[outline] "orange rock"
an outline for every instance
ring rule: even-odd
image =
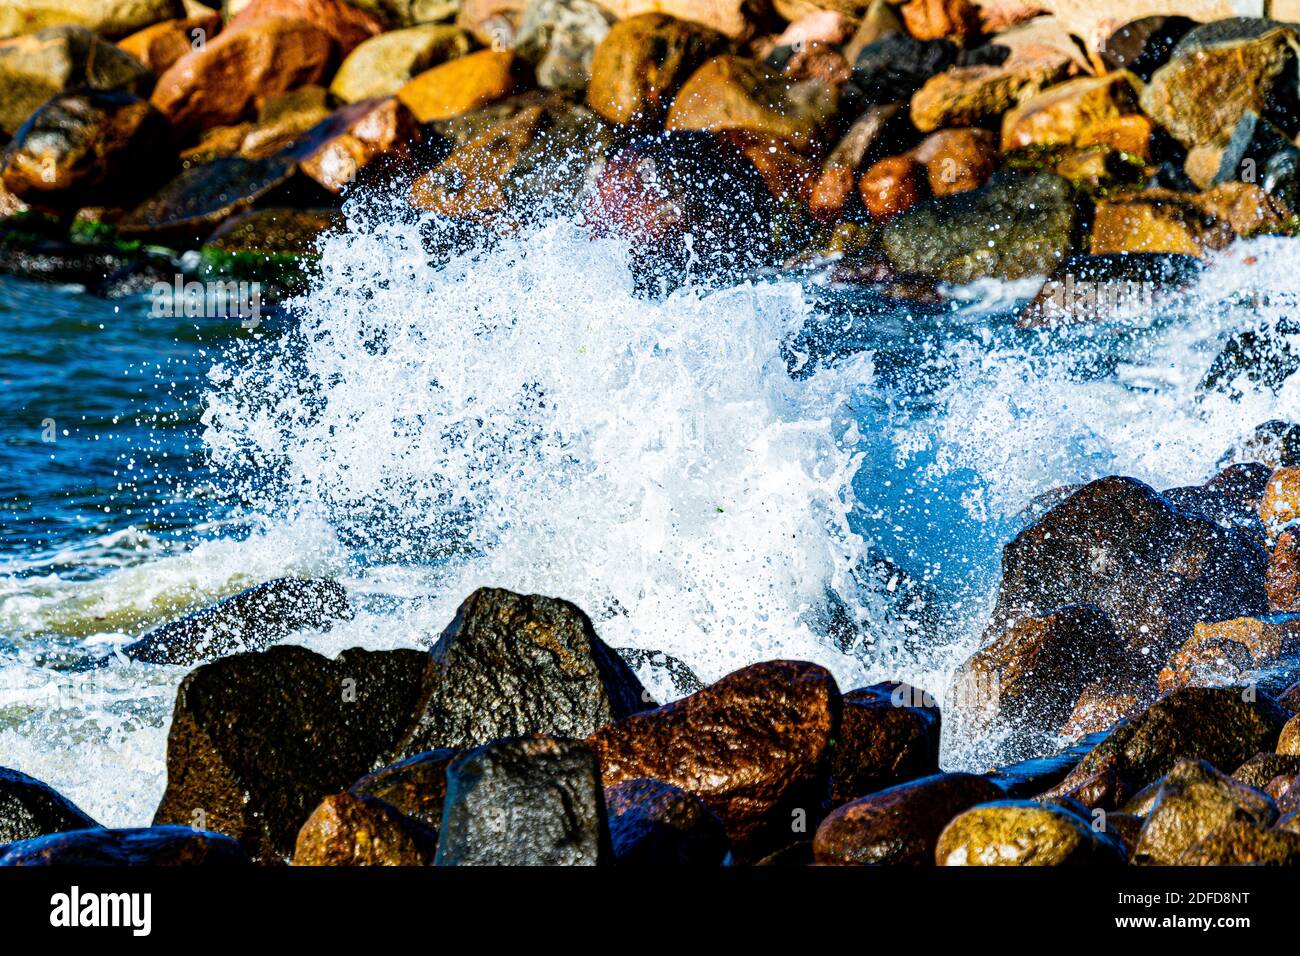
[[[336,60],[336,43],[326,32],[303,20],[273,19],[239,29],[227,29],[202,48],[180,58],[159,80],[152,97],[153,104],[181,131],[193,133],[216,126],[230,125],[253,114],[259,102],[281,93],[326,79]]]
[[[1140,81],[1127,71],[1118,71],[1099,77],[1085,77],[1053,86],[1015,107],[1004,115],[1002,123],[1002,149],[1007,151],[1033,146],[1076,146],[1107,145],[1119,151],[1147,159],[1151,157],[1151,138],[1155,128],[1151,120],[1142,114],[1139,103]]]
[[[864,205],[876,221],[885,221],[899,214],[927,195],[928,191],[928,172],[925,166],[909,154],[886,158],[876,163],[864,174],[859,184],[859,190]]]
[[[253,0],[228,22],[226,30],[242,29],[271,20],[284,18],[305,20],[332,37],[338,45],[341,55],[345,56],[365,40],[384,32],[383,25],[370,15],[340,0]]]
[[[986,130],[967,128],[937,130],[909,153],[926,167],[930,191],[939,196],[971,190],[983,185],[992,174],[997,164],[998,152],[994,135]]]
[[[1059,732],[1066,740],[1075,740],[1092,733],[1108,729],[1118,721],[1138,711],[1144,705],[1141,695],[1131,690],[1120,692],[1109,688],[1102,682],[1087,687],[1076,702],[1072,713]]]
[[[1260,516],[1271,533],[1276,534],[1288,523],[1300,517],[1300,465],[1277,469],[1270,478],[1260,505]]]
[[[814,218],[819,222],[830,223],[839,218],[854,192],[859,172],[866,158],[901,112],[899,104],[872,105],[854,123],[825,160],[820,175],[809,187],[809,207]]]
[[[833,166],[823,170],[810,186],[808,203],[811,215],[819,222],[830,223],[837,221],[841,216],[853,193],[856,177],[854,170],[846,166]]]
[[[332,192],[338,193],[353,180],[360,170],[380,156],[403,154],[409,152],[409,144],[418,140],[420,133],[417,121],[409,109],[393,96],[385,99],[363,101],[340,109],[324,124],[314,130],[307,142],[299,144],[295,150],[302,172]]]
[[[1300,529],[1291,529],[1280,534],[1271,554],[1266,583],[1271,607],[1276,610],[1300,612]]]
[[[421,123],[451,118],[509,95],[520,87],[524,64],[510,52],[483,50],[439,65],[416,76],[398,91],[397,97],[408,106]]]
[[[303,825],[297,836],[292,866],[431,866],[436,850],[437,834],[402,814],[381,800],[342,793],[325,798]]]
[[[1263,667],[1281,657],[1295,654],[1300,648],[1300,615],[1282,612],[1211,623],[1197,623],[1192,636],[1161,671],[1158,678],[1158,688],[1162,693],[1178,687],[1195,686],[1211,686],[1239,681],[1247,676],[1252,669]]]
[[[794,52],[781,71],[783,75],[793,81],[814,81],[836,90],[842,89],[851,77],[851,67],[838,50],[829,44],[818,41],[811,41]]]
[[[967,0],[911,0],[902,6],[901,11],[904,23],[909,33],[918,40],[949,39],[959,43],[979,33],[980,23],[978,8]]]
[[[457,149],[433,170],[416,181],[411,190],[411,202],[414,207],[457,219],[487,221],[508,208],[508,201],[502,183],[524,149],[533,141],[545,114],[542,106],[531,106],[502,121]]]
[[[982,126],[996,121],[1009,110],[1063,78],[1071,67],[1067,59],[1054,57],[1049,59],[1027,59],[1021,62],[1007,62],[1000,66],[975,65],[952,68],[929,79],[911,98],[911,116],[916,127],[925,133],[949,126]]]
[[[1236,237],[1275,230],[1283,223],[1286,211],[1257,185],[1249,183],[1225,183],[1201,194],[1187,194],[1158,188],[1100,199],[1096,203],[1091,236],[1092,254],[1132,252],[1166,252],[1200,256],[1203,252],[1223,248]]]
[[[749,15],[752,5],[751,0],[601,0],[600,5],[611,12],[619,20],[650,13],[664,14],[682,20],[687,20],[713,29],[733,39],[744,39],[752,35],[755,26]]]
[[[218,13],[164,21],[148,27],[121,40],[117,46],[134,57],[156,74],[161,75],[183,56],[214,38],[221,29],[221,17]]]
[[[818,174],[818,166],[810,159],[781,139],[737,130],[722,133],[722,138],[750,161],[762,177],[773,197],[779,201],[793,201],[806,202]]]

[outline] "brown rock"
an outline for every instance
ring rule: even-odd
[[[1120,865],[1125,862],[1125,851],[1119,843],[1093,828],[1092,823],[1067,807],[1024,800],[994,802],[975,807],[954,818],[943,831],[936,846],[935,863],[940,866],[1079,866]]]
[[[859,170],[870,155],[879,152],[878,146],[889,138],[889,132],[902,112],[898,104],[872,105],[857,119],[824,161],[821,172],[809,188],[809,207],[814,218],[823,223],[835,222],[843,212],[857,184]]]
[[[1273,534],[1278,534],[1284,526],[1300,517],[1300,465],[1278,469],[1274,472],[1267,485],[1260,506],[1260,516],[1268,530]]]
[[[1172,865],[1198,842],[1223,825],[1243,820],[1262,826],[1270,826],[1277,818],[1277,808],[1268,796],[1222,774],[1203,760],[1184,759],[1178,762],[1162,781],[1134,851],[1133,862],[1138,865]]]
[[[601,4],[619,20],[624,20],[644,14],[657,13],[696,23],[714,30],[732,39],[743,39],[751,36],[754,30],[753,22],[749,15],[751,4],[750,0],[601,0]]]
[[[382,99],[365,100],[341,108],[323,122],[314,127],[294,145],[292,152],[304,174],[332,192],[341,192],[364,168],[381,157],[403,157],[409,155],[411,144],[419,142],[421,135],[416,119],[409,109],[394,96]]]
[[[1097,202],[1091,237],[1092,254],[1135,252],[1160,252],[1200,256],[1206,251],[1224,248],[1237,237],[1278,230],[1286,216],[1286,209],[1254,183],[1224,183],[1206,192],[1191,194],[1161,189],[1150,189],[1135,193],[1108,197]]]
[[[331,37],[337,45],[340,56],[346,56],[363,42],[382,33],[383,25],[367,13],[341,0],[253,0],[227,23],[226,30],[230,31],[256,27],[280,19],[295,19],[308,22]]]
[[[899,9],[908,32],[916,39],[923,40],[950,39],[959,43],[963,43],[980,32],[978,8],[967,0],[910,0]]]
[[[725,44],[722,35],[701,25],[658,14],[647,14],[616,22],[596,50],[591,65],[591,77],[586,96],[587,105],[608,120],[620,124],[647,127],[657,124],[664,116],[674,95],[691,74]]]
[[[737,130],[781,139],[801,149],[811,149],[821,140],[838,107],[838,90],[815,80],[792,83],[760,62],[725,54],[709,60],[688,79],[677,95],[664,122],[667,129],[718,132]]]
[[[1070,66],[1067,60],[1027,58],[1019,61],[1009,60],[1001,66],[979,65],[955,67],[933,77],[911,98],[911,116],[916,127],[925,133],[947,126],[983,126],[998,120],[1004,113],[1065,77]]]
[[[457,26],[473,35],[478,42],[489,49],[500,51],[510,48],[513,44],[523,12],[527,5],[527,0],[461,0],[456,22]]]
[[[927,136],[910,154],[925,166],[931,194],[940,196],[972,190],[984,185],[992,174],[998,162],[998,151],[994,135],[986,130],[959,128],[938,131]]]
[[[1147,161],[1151,156],[1151,140],[1155,125],[1142,114],[1139,102],[1141,82],[1128,71],[1118,71],[1099,77],[1085,77],[1051,87],[1007,112],[1002,121],[1002,149],[1006,151],[1034,146],[1073,146],[1082,148],[1095,145],[1104,145]]]
[[[330,92],[339,99],[348,103],[393,95],[415,76],[437,65],[468,54],[471,46],[470,36],[459,28],[444,24],[430,23],[385,33],[367,40],[351,52],[342,63],[330,86]]]
[[[928,169],[910,154],[883,159],[873,165],[862,177],[859,183],[859,190],[863,203],[874,219],[884,222],[900,214],[929,194]]]
[[[327,797],[306,820],[298,834],[292,862],[292,866],[424,866],[432,863],[436,850],[436,835],[380,800],[341,793]]]
[[[1282,611],[1300,612],[1300,529],[1290,529],[1278,535],[1270,560],[1266,582],[1271,608]]]
[[[509,95],[520,87],[526,71],[526,64],[507,51],[482,50],[444,63],[418,75],[400,89],[396,95],[412,112],[421,123],[448,119]]]
[[[260,106],[256,123],[241,125],[246,131],[239,143],[239,154],[249,159],[266,158],[279,153],[330,115],[326,91],[323,87],[313,85],[303,87],[268,99]]]
[[[1300,755],[1288,755],[1271,752],[1262,752],[1253,756],[1234,771],[1233,778],[1246,785],[1262,791],[1277,777],[1300,774]]]
[[[839,694],[832,676],[821,667],[804,662],[772,661],[740,669],[698,692],[653,711],[635,715],[605,727],[588,738],[599,759],[604,787],[639,777],[652,777],[696,794],[720,817],[733,844],[741,848],[783,833],[788,836],[793,825],[815,816],[819,791],[825,786],[826,767],[839,706]]]
[[[1289,720],[1283,728],[1277,742],[1276,750],[1277,754],[1300,755],[1300,714]]]
[[[333,67],[336,55],[335,42],[327,32],[302,20],[277,19],[257,22],[255,26],[225,30],[202,48],[183,56],[160,78],[151,101],[181,132],[194,133],[216,126],[230,125],[255,114],[258,104],[275,95],[323,81]]]
[[[1235,820],[1218,827],[1180,855],[1176,862],[1180,866],[1234,866],[1257,865],[1300,866],[1300,834],[1279,828],[1272,828],[1247,820]]]
[[[845,804],[831,813],[818,828],[813,843],[816,862],[825,865],[930,865],[935,859],[936,847],[941,834],[954,817],[975,805],[1001,799],[1002,791],[986,778],[969,774],[954,773],[935,775],[896,786]]]
[[[884,683],[852,691],[843,696],[840,726],[832,752],[831,769],[831,802],[837,805],[867,794],[917,778],[937,774],[941,725],[940,711],[928,693],[905,684]]]
[[[443,748],[417,754],[368,774],[355,782],[347,792],[354,796],[378,800],[394,808],[406,817],[416,820],[435,833],[441,824],[446,793],[446,768],[457,755],[459,751]]]
[[[753,165],[763,179],[772,197],[780,202],[809,203],[812,189],[818,174],[818,167],[811,157],[804,154],[785,140],[739,130],[734,130],[719,134],[722,141],[732,146]]]
[[[182,19],[174,19],[161,22],[148,27],[121,40],[117,45],[156,74],[161,75],[179,59],[218,34],[221,28],[220,14],[213,12]]]
[[[1224,683],[1242,680],[1253,670],[1300,651],[1300,614],[1279,612],[1212,623],[1197,623],[1192,636],[1170,660],[1159,676],[1158,686],[1162,692],[1180,686],[1189,686],[1200,683]]]
[[[1063,737],[1070,740],[1076,740],[1091,733],[1107,730],[1120,720],[1137,712],[1150,699],[1144,700],[1135,690],[1117,691],[1106,682],[1094,682],[1083,690],[1074,706],[1070,716],[1062,726],[1060,732]]]

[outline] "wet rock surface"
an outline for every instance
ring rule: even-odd
[[[941,866],[1084,866],[1119,865],[1125,863],[1125,851],[1120,843],[1093,828],[1092,820],[1062,806],[1021,800],[990,803],[967,810],[949,823],[937,841],[935,863]]]
[[[91,829],[57,833],[0,847],[0,866],[73,866],[88,867],[109,866],[187,866],[202,865],[233,866],[248,865],[250,860],[238,843],[226,835],[199,830],[188,826],[154,826],[140,829]]]
[[[93,828],[99,825],[83,811],[61,794],[44,783],[16,770],[0,767],[0,846],[65,831]]]
[[[604,794],[613,860],[620,865],[651,866],[675,865],[714,866],[721,864],[729,849],[729,842],[721,822],[698,796],[657,780],[641,778],[627,780],[606,788]]]
[[[431,866],[436,850],[437,834],[397,811],[383,800],[350,794],[332,795],[324,800],[304,823],[297,835],[292,866]]]

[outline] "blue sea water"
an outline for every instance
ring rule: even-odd
[[[78,677],[66,665],[253,583],[285,574],[337,576],[361,612],[347,626],[293,638],[326,654],[351,646],[419,646],[434,637],[469,590],[485,583],[566,597],[586,608],[609,644],[655,648],[679,657],[708,681],[755,659],[801,656],[828,664],[845,687],[886,678],[908,679],[941,695],[953,667],[975,645],[996,588],[998,555],[1038,496],[1058,486],[1122,472],[1162,488],[1207,480],[1224,451],[1267,418],[1300,418],[1300,381],[1205,394],[1196,386],[1230,334],[1292,316],[1300,285],[1294,246],[1278,239],[1239,245],[1216,259],[1193,288],[1144,313],[1052,332],[1016,330],[1014,314],[1036,285],[990,283],[956,291],[944,307],[888,306],[817,276],[776,277],[651,301],[635,295],[626,250],[560,220],[435,268],[408,226],[364,221],[326,242],[313,291],[252,330],[228,319],[154,318],[144,297],[109,302],[76,290],[0,276],[0,762],[52,782],[108,824],[146,823],[163,786],[166,725],[181,669],[132,664]],[[945,740],[949,764],[991,760],[978,741]],[[656,694],[674,693],[658,674],[645,674]]]

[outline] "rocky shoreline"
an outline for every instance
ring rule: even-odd
[[[106,830],[47,785],[7,769],[0,776],[0,865],[257,863],[268,865],[682,864],[687,865],[1291,865],[1300,863],[1300,482],[1300,425],[1269,421],[1229,455],[1226,469],[1203,485],[1158,492],[1132,478],[1112,477],[1051,492],[1040,516],[1005,547],[999,600],[981,647],[959,670],[941,708],[926,690],[893,681],[843,692],[824,666],[789,659],[755,663],[704,687],[684,664],[658,653],[609,648],[580,609],[564,600],[483,588],[470,596],[430,650],[347,651],[333,659],[279,641],[303,628],[327,628],[351,615],[343,590],[330,581],[274,580],[157,630],[118,652],[121,661],[193,666],[178,690],[167,746],[167,787],[149,828]],[[1026,759],[981,773],[944,771],[939,762],[943,725],[1010,732]],[[629,664],[666,671],[683,696],[659,707]]]
[[[268,303],[305,288],[320,236],[340,226],[342,200],[353,195],[387,196],[437,222],[429,254],[442,257],[544,214],[582,214],[594,231],[629,238],[649,290],[672,287],[688,268],[697,280],[774,268],[812,268],[901,300],[933,299],[936,284],[1053,276],[1026,323],[1092,321],[1116,309],[1115,297],[1177,288],[1193,264],[1241,236],[1294,234],[1300,186],[1296,11],[1274,2],[1270,18],[1227,17],[1234,5],[1210,0],[1143,4],[946,0],[224,0],[101,0],[12,0],[0,14],[0,86],[9,92],[0,115],[0,270],[122,297],[169,285],[178,273],[195,282],[258,281]]]

